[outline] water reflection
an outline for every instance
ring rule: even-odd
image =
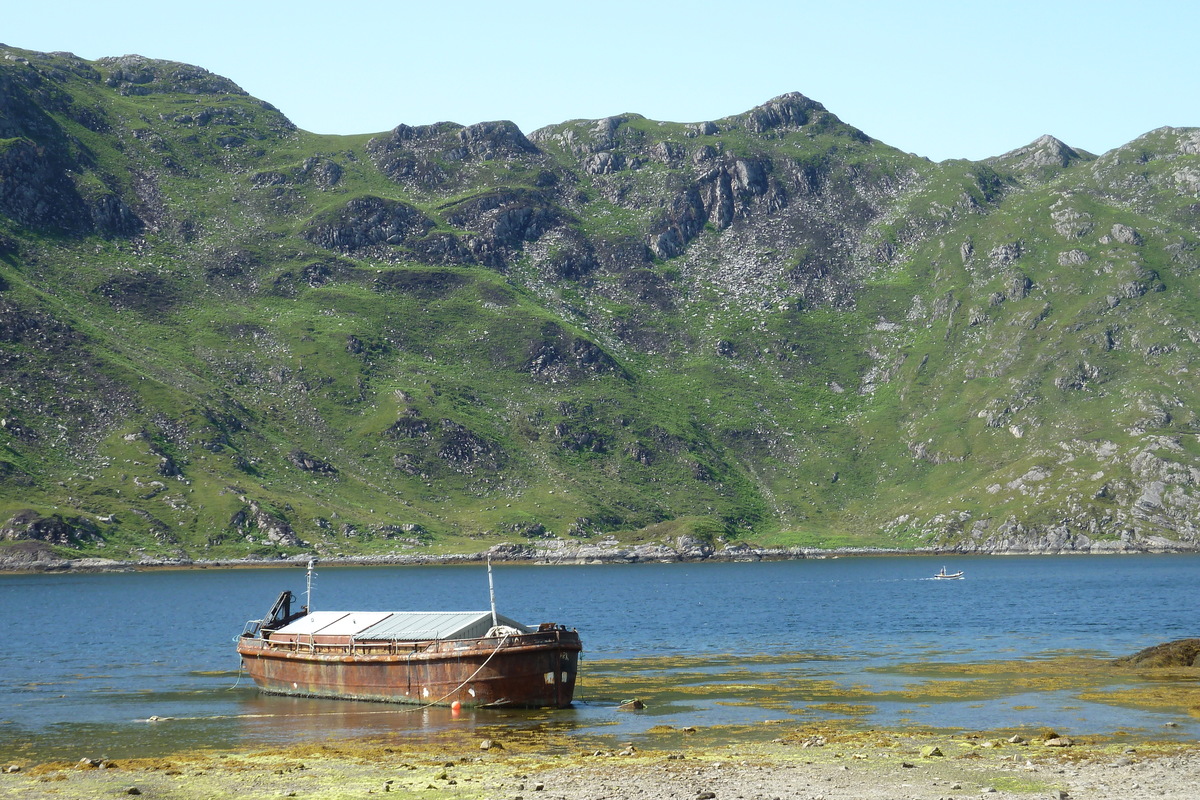
[[[265,742],[289,739],[318,740],[327,739],[331,730],[348,737],[437,732],[451,728],[473,731],[480,723],[478,712],[470,711],[455,713],[444,707],[424,707],[377,703],[300,698],[255,694],[240,701],[235,721],[243,741]]]

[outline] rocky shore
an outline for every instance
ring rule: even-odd
[[[398,797],[451,797],[475,800],[600,800],[604,798],[637,798],[641,800],[944,800],[969,797],[1122,800],[1193,798],[1200,781],[1200,753],[1195,744],[1130,743],[1108,738],[1091,741],[1007,738],[979,733],[947,735],[898,731],[849,732],[794,729],[769,742],[729,740],[719,744],[682,742],[663,746],[585,742],[566,737],[495,730],[409,741],[373,742],[331,742],[282,751],[192,754],[117,762],[86,758],[78,762],[9,765],[0,776],[0,797],[90,798],[129,795],[166,798],[358,798],[378,793]]]
[[[647,563],[713,561],[753,561],[835,557],[845,555],[884,555],[901,553],[882,549],[819,550],[807,548],[756,548],[746,545],[735,545],[722,548],[655,545],[622,546],[616,545],[588,545],[575,542],[552,542],[535,545],[502,543],[480,552],[442,554],[399,552],[384,554],[339,556],[303,554],[273,558],[251,557],[240,559],[143,558],[136,561],[95,558],[64,559],[55,556],[48,549],[34,553],[12,553],[0,555],[0,571],[54,572],[59,571],[112,571],[163,568],[218,568],[288,566],[301,565],[314,558],[327,565],[358,566],[405,566],[483,563],[490,559],[494,563],[570,564]]]
[[[164,568],[168,569],[296,566],[316,557],[321,563],[348,566],[399,566],[483,563],[489,559],[495,563],[562,564],[618,564],[686,562],[744,562],[858,556],[909,555],[1036,555],[1169,553],[1196,552],[1197,548],[1188,543],[1164,539],[1145,539],[1137,542],[1081,539],[1016,542],[984,547],[963,542],[953,547],[933,547],[904,550],[881,548],[769,548],[738,541],[718,547],[683,536],[676,542],[623,545],[611,539],[592,542],[566,539],[527,543],[499,543],[483,551],[468,553],[423,553],[407,551],[368,555],[335,555],[308,553],[270,558],[250,556],[242,559],[196,559],[184,557],[127,560],[96,558],[61,558],[48,547],[10,548],[0,551],[0,572],[97,572]]]

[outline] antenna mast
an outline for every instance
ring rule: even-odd
[[[307,569],[306,591],[305,595],[306,599],[305,606],[307,613],[311,614],[313,612],[311,596],[312,592],[312,583],[314,572],[315,559],[310,558],[308,562]]]
[[[492,620],[493,627],[498,625],[495,596],[490,555],[488,553],[487,560],[487,565],[489,589]]]

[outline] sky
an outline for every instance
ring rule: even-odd
[[[935,160],[997,156],[1049,133],[1078,149],[1100,154],[1161,126],[1200,126],[1200,82],[1196,60],[1200,7],[1196,0],[887,1],[788,0],[547,2],[364,0],[206,0],[202,3],[126,0],[116,4],[63,0],[53,4],[0,0],[0,43],[42,52],[67,51],[89,60],[127,54],[191,63],[232,80],[252,95],[273,104],[302,129],[323,134],[373,134],[404,124],[512,120],[526,133],[556,122],[634,113],[656,120],[695,122],[739,114],[786,92],[799,91],[877,140]]]

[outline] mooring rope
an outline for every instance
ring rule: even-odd
[[[504,645],[512,634],[505,634],[497,646],[484,662],[477,668],[475,672],[451,691],[440,698],[425,705],[410,710],[417,711],[426,709],[436,705],[460,690],[472,680],[481,672]]]
[[[226,691],[230,691],[235,690],[239,686],[243,676],[245,673],[245,666],[243,662],[239,668],[237,680],[233,686],[227,687]]]

